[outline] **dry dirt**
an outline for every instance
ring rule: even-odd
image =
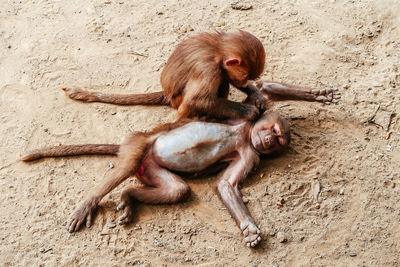
[[[122,1],[25,1],[1,0],[0,7],[0,191],[0,262],[2,266],[131,266],[180,266],[184,265],[219,266],[399,266],[400,236],[400,99],[400,1],[366,1],[354,0],[308,1],[304,0],[288,1],[257,0],[244,3],[253,5],[251,10],[233,10],[230,1],[156,1],[152,0]],[[20,163],[17,158],[20,152],[56,143],[71,144],[91,142],[106,143],[119,143],[130,130],[142,130],[175,119],[175,111],[166,107],[125,107],[102,104],[84,104],[67,99],[60,87],[76,85],[107,92],[147,92],[160,90],[159,76],[161,70],[176,43],[193,34],[205,31],[245,29],[260,38],[267,50],[267,64],[262,78],[318,88],[333,86],[340,88],[343,97],[339,105],[327,106],[315,103],[280,103],[272,107],[291,120],[293,141],[288,152],[278,157],[263,160],[260,166],[243,185],[242,192],[249,200],[247,206],[262,230],[264,240],[257,249],[245,248],[239,231],[212,189],[214,179],[208,178],[188,181],[194,192],[188,202],[179,204],[155,206],[139,205],[133,224],[126,227],[115,225],[119,213],[115,210],[123,184],[103,200],[93,227],[69,235],[66,230],[67,219],[76,206],[95,185],[110,171],[109,162],[116,163],[113,157],[86,157],[42,160],[32,164]],[[318,201],[313,201],[313,191],[317,182],[322,186]],[[237,99],[243,96],[233,90],[232,98]]]

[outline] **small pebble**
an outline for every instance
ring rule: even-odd
[[[277,234],[277,238],[280,243],[282,243],[287,242],[287,238],[285,234],[282,232],[278,232]]]
[[[242,199],[243,203],[246,204],[250,201],[249,200],[247,197],[243,196]]]
[[[110,232],[108,230],[104,229],[103,229],[102,233],[101,231],[99,235],[101,236],[105,236],[110,234]]]
[[[350,252],[349,255],[350,257],[354,257],[358,255],[357,254],[353,252]]]
[[[388,145],[386,149],[388,152],[392,152],[393,150],[392,151],[392,146]]]
[[[344,189],[342,187],[339,192],[340,195],[344,195]]]
[[[272,237],[276,235],[276,231],[273,229],[272,228],[269,232],[269,235]]]
[[[52,250],[52,248],[50,248],[46,249],[42,247],[42,248],[39,249],[40,252],[44,254]]]
[[[243,3],[239,1],[238,1],[231,3],[231,8],[237,10],[247,10],[252,9],[252,5],[250,4]]]
[[[114,166],[112,162],[109,163],[109,167],[110,169],[114,168]]]
[[[158,240],[155,239],[154,242],[155,245],[159,247],[163,247],[164,246],[163,243]]]
[[[373,84],[373,87],[383,87],[383,84],[381,83],[377,83]],[[375,59],[376,59],[376,58],[375,57]]]

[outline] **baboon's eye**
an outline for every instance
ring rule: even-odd
[[[274,125],[274,127],[272,129],[273,134],[275,135],[279,135],[280,133],[280,129],[278,125]]]

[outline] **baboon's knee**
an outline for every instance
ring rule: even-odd
[[[191,190],[189,186],[185,183],[175,183],[170,190],[171,194],[170,195],[170,199],[172,202],[176,202],[181,201],[187,199],[190,195]]]

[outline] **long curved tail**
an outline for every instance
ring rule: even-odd
[[[60,157],[67,156],[90,155],[117,155],[118,151],[119,151],[120,145],[110,144],[85,144],[83,145],[66,145],[47,147],[34,150],[30,152],[21,158],[21,160],[26,162],[48,157]]]
[[[169,105],[170,103],[166,97],[163,91],[156,92],[152,93],[140,94],[107,94],[99,92],[92,92],[80,89],[81,88],[62,88],[65,92],[69,98],[80,101],[85,102],[98,102],[114,104],[121,105]]]

